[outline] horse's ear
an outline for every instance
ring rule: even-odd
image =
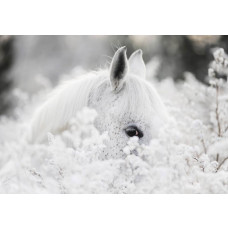
[[[133,53],[132,54],[129,59],[129,69],[130,73],[134,74],[142,78],[146,78],[146,67],[142,56],[143,54],[142,50],[140,49],[138,50],[137,50]]]
[[[128,61],[126,53],[127,50],[125,46],[120,48],[119,48],[114,55],[114,56],[111,63],[110,70],[110,77],[111,85],[114,91],[117,92],[121,90],[124,84],[128,70]]]

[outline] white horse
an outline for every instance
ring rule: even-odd
[[[148,144],[153,137],[157,137],[159,129],[168,118],[166,110],[159,96],[151,84],[145,80],[146,74],[146,68],[142,56],[142,51],[138,50],[133,53],[128,60],[126,53],[126,47],[121,47],[115,53],[110,66],[109,70],[100,71],[84,75],[77,79],[72,79],[58,87],[38,110],[35,115],[32,124],[31,141],[37,143],[43,142],[47,135],[47,131],[53,134],[57,134],[66,129],[71,118],[75,117],[76,113],[86,106],[95,109],[98,115],[95,121],[95,126],[101,133],[107,130],[111,140],[108,145],[105,156],[110,156],[110,150],[113,157],[126,145],[130,137],[137,136],[140,144]]]

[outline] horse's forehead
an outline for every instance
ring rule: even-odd
[[[113,113],[114,112],[122,112],[129,115],[134,116],[138,116],[138,113],[147,112],[149,111],[151,104],[150,93],[148,93],[149,89],[147,88],[142,84],[137,84],[138,82],[133,80],[129,80],[122,90],[117,93],[114,93],[110,88],[110,86],[108,82],[106,82],[102,84],[92,92],[91,104],[94,108],[98,108],[100,107],[105,110],[106,109],[111,109]]]

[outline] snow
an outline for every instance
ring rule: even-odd
[[[55,137],[50,132],[47,136],[49,144],[28,144],[27,135],[34,110],[41,104],[48,92],[52,91],[52,83],[41,75],[37,76],[34,86],[37,92],[30,96],[16,87],[12,94],[12,98],[15,102],[15,108],[11,117],[2,116],[0,120],[0,193],[228,193],[228,163],[226,159],[228,155],[228,133],[227,129],[228,123],[228,106],[227,102],[228,86],[227,82],[220,80],[218,97],[219,102],[218,111],[221,131],[219,135],[216,114],[216,90],[215,86],[218,81],[213,73],[218,71],[218,63],[222,67],[226,66],[225,53],[220,50],[215,53],[215,57],[218,61],[210,66],[209,75],[212,81],[211,86],[207,86],[196,80],[191,73],[187,73],[185,82],[174,83],[170,77],[158,83],[153,77],[149,80],[154,84],[162,98],[173,120],[162,129],[158,138],[152,140],[148,146],[138,144],[138,138],[134,136],[123,150],[124,158],[102,159],[102,150],[105,146],[105,142],[108,138],[108,132],[100,134],[93,124],[97,114],[94,110],[84,108],[70,123],[70,129]],[[70,77],[65,75],[61,78]]]

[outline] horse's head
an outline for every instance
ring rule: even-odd
[[[126,47],[121,47],[116,52],[112,60],[108,74],[101,78],[100,82],[93,89],[89,99],[89,106],[96,109],[98,113],[98,117],[95,123],[97,127],[100,131],[108,131],[110,139],[107,152],[105,156],[110,156],[117,157],[122,154],[118,152],[127,144],[129,138],[136,136],[139,138],[139,144],[148,144],[152,138],[157,136],[159,129],[167,118],[166,111],[157,93],[151,84],[145,80],[146,74],[146,68],[142,56],[142,51],[140,50],[135,51],[128,60],[126,53]]]
[[[112,60],[109,71],[99,71],[96,76],[92,73],[78,79],[74,79],[57,87],[49,97],[46,102],[41,105],[34,116],[31,127],[30,142],[44,142],[47,137],[47,131],[56,134],[60,133],[68,128],[68,122],[77,115],[75,114],[86,106],[93,108],[97,111],[98,116],[94,123],[100,132],[108,131],[110,139],[104,154],[105,156],[118,157],[122,155],[120,152],[126,145],[129,139],[135,136],[139,138],[139,144],[148,144],[152,138],[157,136],[159,130],[166,118],[166,111],[158,95],[152,85],[145,80],[146,70],[141,50],[134,52],[128,61],[126,54],[126,47],[121,47],[115,54]]]

